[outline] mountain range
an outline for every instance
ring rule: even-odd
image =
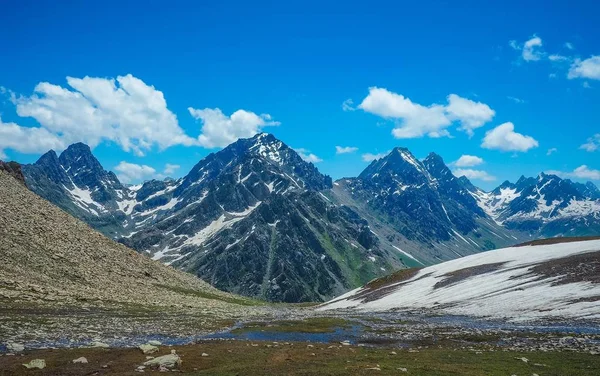
[[[492,192],[483,192],[464,177],[455,177],[440,156],[433,153],[420,161],[405,148],[396,148],[383,158],[373,161],[357,178],[346,178],[333,182],[312,164],[305,161],[291,148],[270,134],[261,133],[251,138],[239,140],[199,161],[186,176],[179,179],[152,180],[133,186],[122,184],[114,173],[105,170],[85,144],[72,144],[59,155],[52,151],[47,152],[36,163],[22,167],[27,186],[33,191],[108,236],[154,259],[192,273],[222,290],[272,301],[323,301],[401,268],[430,265],[483,251],[511,245],[533,237],[569,234],[586,235],[600,233],[600,195],[596,185],[575,183],[555,176],[542,174],[537,178],[522,178],[515,184],[506,182]]]

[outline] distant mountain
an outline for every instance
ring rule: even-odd
[[[342,309],[372,312],[399,311],[466,316],[473,316],[513,321],[576,320],[596,320],[600,315],[598,276],[600,272],[600,240],[571,239],[551,239],[520,246],[496,250],[449,261],[421,269],[404,270],[374,281],[359,289],[354,290],[321,306],[320,310]]]
[[[474,188],[466,178],[456,178],[439,155],[432,153],[421,162],[405,148],[396,148],[386,156],[371,163],[357,178],[343,179],[336,182],[333,191],[337,199],[349,206],[357,209],[362,215],[375,218],[384,227],[393,246],[407,251],[426,264],[434,263],[514,243],[522,235],[505,230],[489,218],[466,188],[465,183]]]
[[[34,164],[22,166],[24,176],[29,188],[42,197],[57,205],[76,217],[85,221],[100,231],[110,236],[114,236],[120,233],[125,215],[119,211],[119,202],[129,194],[128,189],[121,184],[114,173],[104,170],[87,145],[78,143],[70,146],[58,156],[53,150],[44,154]]]
[[[327,299],[397,269],[428,265],[483,251],[514,244],[542,234],[562,234],[597,233],[598,189],[592,184],[576,184],[564,179],[544,185],[536,179],[523,178],[515,185],[506,182],[492,193],[483,192],[464,177],[456,178],[439,155],[432,153],[420,162],[405,148],[396,148],[388,155],[371,163],[357,178],[340,179],[334,183],[284,143],[271,135],[262,133],[247,139],[241,139],[198,162],[187,175],[179,179],[153,180],[132,187],[122,184],[114,174],[104,169],[85,144],[73,144],[59,155],[50,150],[34,164],[22,166],[25,181],[30,189],[105,234],[157,260],[192,273],[223,290],[273,301],[292,302]],[[544,193],[545,205],[555,205],[557,211],[539,217],[540,198],[533,198],[536,185]]]
[[[326,299],[405,265],[396,254],[380,249],[378,239],[370,230],[367,222],[350,208],[333,204],[328,196],[332,181],[285,144],[269,134],[261,134],[249,139],[241,139],[220,151],[203,158],[183,179],[163,181],[153,180],[137,186],[124,187],[113,174],[104,170],[86,147],[79,144],[72,145],[57,158],[55,152],[49,152],[33,165],[25,166],[24,171],[32,190],[125,244],[153,258],[196,274],[220,289],[270,300],[291,302]]]
[[[470,192],[484,211],[499,224],[507,228],[531,233],[537,236],[551,237],[556,236],[583,236],[600,234],[600,193],[597,187],[591,182],[585,184],[577,183],[552,175],[542,173],[536,178],[528,178],[522,177],[514,184],[507,181],[491,192],[484,192],[476,188],[471,188]]]

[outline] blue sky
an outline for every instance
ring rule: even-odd
[[[467,154],[461,166],[451,166],[471,177],[474,183],[489,190],[504,181],[551,170],[576,180],[600,182],[600,97],[600,28],[596,27],[600,4],[594,1],[506,2],[493,5],[478,1],[366,2],[246,2],[151,2],[145,5],[123,0],[118,2],[46,1],[22,1],[3,4],[0,19],[1,52],[0,67],[0,149],[4,157],[25,163],[35,161],[43,151],[77,141],[89,142],[103,165],[131,181],[163,175],[167,163],[169,175],[182,176],[202,157],[221,148],[229,140],[263,129],[314,159],[319,169],[335,178],[357,175],[369,164],[363,159],[405,145],[420,159],[433,150],[450,163]],[[336,154],[336,146],[357,148],[354,152]]]

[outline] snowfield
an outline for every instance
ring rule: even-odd
[[[421,269],[404,279],[381,286],[359,288],[320,306],[317,310],[350,309],[370,312],[395,311],[418,311],[429,310],[433,313],[472,316],[520,321],[538,321],[544,319],[577,319],[596,320],[600,318],[600,240],[589,240],[545,245],[521,246],[490,251],[469,256]]]

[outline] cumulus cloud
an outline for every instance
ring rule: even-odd
[[[460,167],[470,167],[480,165],[484,163],[483,159],[479,157],[470,155],[462,155],[458,160],[453,163],[455,166]]]
[[[353,147],[349,146],[345,147],[340,146],[336,146],[335,148],[336,150],[336,154],[344,154],[353,153],[357,151],[358,149],[357,147]]]
[[[578,78],[600,80],[600,56],[593,56],[585,60],[575,59],[569,70],[567,78],[571,79]]]
[[[351,99],[346,99],[342,104],[342,109],[347,112],[350,111],[355,111],[356,109],[354,106],[353,100]]]
[[[450,136],[447,128],[455,121],[460,123],[460,129],[472,135],[474,129],[478,128],[493,118],[495,112],[485,104],[467,99],[451,93],[447,98],[448,105],[433,104],[426,106],[416,103],[400,94],[389,91],[385,88],[371,87],[368,94],[357,108],[381,117],[398,121],[397,126],[391,131],[395,138],[416,138],[425,136],[434,137],[441,137]]]
[[[447,97],[448,103],[446,109],[449,118],[454,121],[459,121],[461,125],[460,129],[465,131],[469,136],[473,136],[473,130],[482,126],[486,123],[492,120],[495,115],[495,111],[485,104],[480,102],[476,102],[459,96],[455,94],[451,94]]]
[[[174,174],[180,167],[180,165],[167,163],[165,166],[164,171],[163,173],[168,176]]]
[[[459,177],[464,176],[471,180],[475,180],[492,181],[496,180],[496,177],[491,175],[487,172],[483,170],[469,169],[457,169],[453,171],[454,175]]]
[[[380,159],[386,156],[391,152],[389,151],[384,152],[375,154],[369,153],[362,154],[362,160],[366,162],[371,162],[375,160]]]
[[[281,123],[273,121],[269,114],[264,114],[258,115],[252,112],[239,109],[229,116],[225,115],[219,108],[211,109],[212,108],[196,109],[189,106],[188,110],[192,117],[202,122],[201,134],[198,138],[199,145],[210,148],[224,147],[241,138],[246,138],[251,137],[260,132],[265,127],[278,125]]]
[[[524,61],[530,62],[533,61],[539,61],[544,55],[542,48],[542,39],[535,35],[521,45],[517,41],[513,40],[510,41],[509,44],[512,48],[516,50],[521,51],[521,55]]]
[[[581,145],[580,148],[589,152],[593,152],[599,149],[600,149],[600,133],[599,133],[587,139],[587,142]]]
[[[116,143],[125,151],[134,153],[141,156],[155,145],[162,149],[175,145],[194,145],[196,141],[186,135],[180,127],[176,116],[167,107],[166,101],[162,92],[130,74],[115,79],[89,77],[79,78],[67,77],[68,88],[42,81],[35,87],[33,95],[15,98],[17,114],[22,117],[32,117],[49,133],[62,140],[62,145],[80,141],[84,142],[93,148],[104,140]]]
[[[546,154],[548,155],[546,156],[549,156],[558,151],[558,149],[556,148],[552,148],[548,149],[548,150]]]
[[[62,149],[66,146],[63,139],[44,128],[36,127],[24,127],[12,122],[4,123],[0,117],[0,158],[7,159],[5,149],[11,149],[25,154],[42,153],[52,149]]]
[[[561,171],[553,170],[547,171],[546,173],[564,177],[593,180],[600,180],[600,170],[595,169],[591,169],[586,165],[582,165],[570,172]]]
[[[488,149],[495,149],[505,151],[525,152],[532,148],[539,146],[538,141],[532,137],[521,134],[514,131],[514,124],[510,122],[506,122],[487,132],[483,140],[482,147]]]
[[[298,149],[294,149],[303,160],[307,162],[316,163],[322,162],[322,159],[320,158],[316,155],[312,153],[308,150],[303,148],[296,148]]]
[[[117,175],[120,181],[124,183],[136,183],[153,178],[156,174],[156,170],[149,166],[130,163],[122,161],[114,168],[117,172]]]

